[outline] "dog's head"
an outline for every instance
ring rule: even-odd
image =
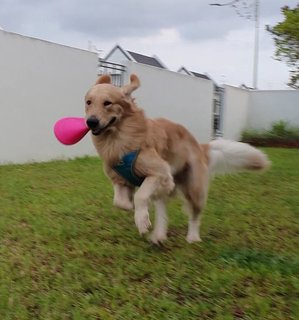
[[[138,78],[134,73],[130,77],[130,83],[120,88],[111,84],[111,79],[109,75],[103,75],[97,80],[95,84],[87,93],[85,97],[86,124],[92,132],[93,135],[99,135],[104,132],[112,131],[125,117],[133,113],[136,108],[130,94],[140,86],[140,82]]]

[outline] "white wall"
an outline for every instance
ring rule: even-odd
[[[201,79],[170,71],[158,68],[140,64],[128,61],[126,62],[127,68],[125,83],[129,82],[128,78],[131,73],[136,73],[141,80],[141,87],[133,94],[137,99],[137,104],[146,111],[147,116],[155,118],[164,117],[183,125],[197,138],[200,143],[205,143],[211,140],[212,132],[213,89],[213,85],[212,81]]]
[[[84,106],[83,99],[86,91],[95,81],[97,74],[97,55],[93,53],[11,33],[0,30],[0,108],[1,112],[0,121],[0,163],[12,162],[19,163],[30,161],[42,161],[57,158],[80,156],[87,154],[95,154],[89,137],[85,137],[83,141],[73,146],[66,147],[57,142],[53,134],[53,124],[60,118],[66,116],[84,116]]]
[[[299,126],[299,90],[280,90],[278,91],[254,91],[250,93],[249,108],[248,127],[256,129],[269,129],[273,122],[281,120],[287,121],[290,125]]]
[[[268,130],[274,122],[281,120],[287,121],[292,126],[299,126],[299,90],[285,90],[251,91],[229,86],[225,86],[225,93],[223,113],[223,137],[227,139],[240,140],[242,131],[249,128],[261,130]]]
[[[62,146],[55,138],[53,132],[53,125],[59,118],[67,116],[84,116],[84,107],[83,98],[86,92],[95,81],[97,74],[97,55],[90,52],[18,35],[0,30],[0,164],[9,162],[20,163],[31,161],[47,161],[53,159],[96,154],[93,146],[88,136],[74,146]],[[130,73],[135,73],[140,77],[141,87],[135,93],[138,105],[143,108],[149,117],[164,117],[186,126],[200,142],[205,143],[212,138],[213,85],[212,81],[202,79],[145,65],[127,61],[126,84]],[[223,114],[223,129],[225,138],[238,140],[243,130],[249,127],[260,129],[267,129],[273,121],[286,120],[292,125],[299,125],[299,91],[249,91],[238,88],[227,86]]]
[[[225,85],[225,91],[223,113],[222,126],[223,138],[233,140],[240,140],[242,131],[247,128],[248,118],[248,108],[249,96],[250,92],[246,90],[239,88]]]

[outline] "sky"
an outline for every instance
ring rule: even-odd
[[[3,30],[87,50],[90,41],[103,58],[117,44],[121,45],[124,49],[151,56],[156,54],[170,70],[177,71],[182,65],[192,71],[207,74],[219,84],[228,84],[238,86],[242,84],[253,86],[253,60],[255,23],[253,19],[246,19],[245,15],[253,15],[253,4],[255,0],[241,0],[236,10],[231,6],[209,6],[210,3],[227,3],[232,0],[83,0],[0,0],[0,26]],[[289,70],[285,63],[274,59],[275,46],[271,34],[264,29],[266,25],[272,26],[283,19],[280,8],[287,5],[292,8],[297,5],[298,0],[260,0],[259,58],[258,81],[258,89],[287,89],[288,74]]]

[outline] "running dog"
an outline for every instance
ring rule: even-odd
[[[154,201],[156,211],[154,228],[150,238],[153,243],[159,244],[167,239],[168,220],[166,210],[167,198],[174,194],[174,189],[180,189],[187,203],[189,217],[188,230],[186,240],[190,243],[200,241],[199,229],[200,225],[200,218],[207,199],[209,182],[212,175],[219,173],[229,173],[242,170],[260,171],[266,168],[269,162],[265,154],[250,145],[238,142],[223,140],[215,140],[207,144],[200,144],[185,127],[165,119],[148,119],[143,110],[138,107],[130,94],[140,86],[140,81],[134,73],[130,77],[130,83],[120,88],[111,84],[111,79],[109,75],[102,75],[88,92],[85,97],[86,122],[91,131],[93,144],[104,164],[104,171],[112,182],[114,189],[114,205],[120,208],[128,210],[135,210],[134,216],[136,225],[140,234],[144,234],[148,232],[151,225],[148,209],[150,200]]]

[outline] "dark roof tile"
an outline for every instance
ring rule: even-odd
[[[131,51],[127,51],[136,61],[136,62],[144,64],[149,65],[156,67],[165,69],[165,68],[156,58],[147,56],[137,53]]]
[[[202,78],[202,79],[211,80],[207,75],[198,73],[196,72],[190,71],[195,77]]]

